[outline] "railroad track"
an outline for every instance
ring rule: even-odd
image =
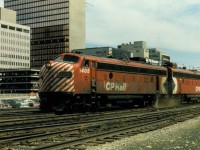
[[[75,149],[84,149],[87,147],[84,145],[94,145],[111,141],[118,139],[124,136],[134,135],[139,133],[157,129],[181,121],[194,117],[200,114],[200,107],[193,106],[188,108],[180,108],[165,110],[153,111],[140,113],[134,113],[131,111],[124,113],[116,113],[111,114],[107,113],[98,114],[88,114],[88,117],[81,115],[76,120],[55,124],[51,124],[32,127],[24,127],[12,129],[0,130],[0,149],[64,149],[68,148]]]
[[[114,115],[115,117],[128,115],[133,114],[140,114],[138,113],[153,111],[151,110],[144,109],[140,109],[138,110],[123,110],[119,111],[103,112],[94,113],[80,114],[69,114],[59,116],[52,114],[48,114],[36,116],[32,116],[28,118],[26,116],[23,118],[10,118],[10,120],[1,120],[0,123],[0,137],[3,137],[5,133],[6,134],[13,134],[17,132],[19,135],[20,131],[23,133],[27,130],[34,129],[34,131],[41,130],[41,128],[45,128],[45,129],[60,126],[72,124],[72,125],[82,123],[80,122],[84,123],[93,121],[94,122],[98,119],[108,119],[113,117]]]
[[[18,116],[16,117],[22,116],[27,116],[25,115],[29,116],[28,115],[39,113],[38,114],[40,113],[41,114],[39,110],[39,108],[24,108],[16,109],[11,108],[7,109],[0,109],[0,120],[2,120],[2,118],[10,117],[14,117]]]
[[[59,124],[65,122],[71,122],[75,120],[75,121],[80,119],[88,119],[89,117],[100,116],[104,115],[105,116],[113,115],[113,114],[117,115],[133,113],[140,113],[150,111],[155,111],[155,109],[130,109],[126,110],[122,110],[110,111],[87,113],[81,113],[60,115],[56,115],[51,113],[40,113],[37,111],[30,113],[23,113],[22,111],[20,115],[13,114],[13,116],[11,115],[12,113],[7,116],[3,115],[0,115],[0,130],[5,129],[7,129],[14,128],[12,129],[19,128],[20,126],[25,127],[30,126],[28,127],[34,126],[32,127],[39,126],[48,124]]]

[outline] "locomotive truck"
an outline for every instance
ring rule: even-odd
[[[40,73],[39,89],[40,105],[40,111],[60,111],[98,109],[99,107],[122,106],[127,106],[131,107],[135,105],[138,105],[143,107],[147,105],[154,105],[157,101],[167,100],[172,97],[177,99],[177,101],[188,102],[195,101],[199,101],[200,97],[200,73],[196,71],[177,69],[172,65],[162,66],[155,66],[148,64],[128,60],[121,60],[91,56],[73,53],[65,53],[61,54],[53,60],[42,66]]]

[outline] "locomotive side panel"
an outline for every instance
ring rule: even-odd
[[[185,94],[200,94],[200,80],[190,79],[179,79],[181,83],[181,85],[180,89],[181,89],[180,93]]]
[[[101,71],[97,71],[97,93],[104,94],[127,94],[131,95],[136,94],[155,94],[156,92],[156,76],[137,74],[132,74],[116,72]]]
[[[98,74],[97,78],[98,84],[98,92],[108,94],[128,94],[132,95],[136,94],[141,95],[155,94],[158,92],[161,94],[165,94],[167,93],[165,89],[161,90],[160,92],[161,86],[168,83],[165,82],[167,78],[167,69],[162,67],[154,67],[149,65],[141,64],[134,63],[134,62],[130,63],[118,64],[105,63],[101,62],[103,63],[98,63],[97,70],[97,74]]]
[[[173,95],[175,96],[179,96],[181,101],[184,102],[188,103],[193,101],[193,102],[197,101],[196,102],[200,101],[200,73],[198,72],[187,70],[172,69],[173,75],[173,82],[174,86],[173,87]]]
[[[200,73],[196,73],[192,71],[186,70],[188,71],[177,70],[173,70],[173,82],[174,86],[173,90],[173,94],[200,94]]]

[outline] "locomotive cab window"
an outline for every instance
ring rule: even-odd
[[[91,67],[94,68],[96,67],[96,63],[92,61],[91,63]]]
[[[82,65],[82,66],[87,67],[89,67],[89,60],[85,60],[84,58]]]
[[[78,62],[79,58],[80,57],[68,55],[65,55],[63,58],[63,62],[72,63],[73,64]]]
[[[53,60],[56,62],[61,62],[62,61],[61,56],[58,57]]]

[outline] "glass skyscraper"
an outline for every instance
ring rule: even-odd
[[[26,25],[31,27],[31,67],[37,68],[42,66],[46,62],[52,59],[59,54],[65,52],[75,49],[85,48],[85,0],[4,0],[4,7],[13,10],[17,11],[17,23],[19,24]]]

